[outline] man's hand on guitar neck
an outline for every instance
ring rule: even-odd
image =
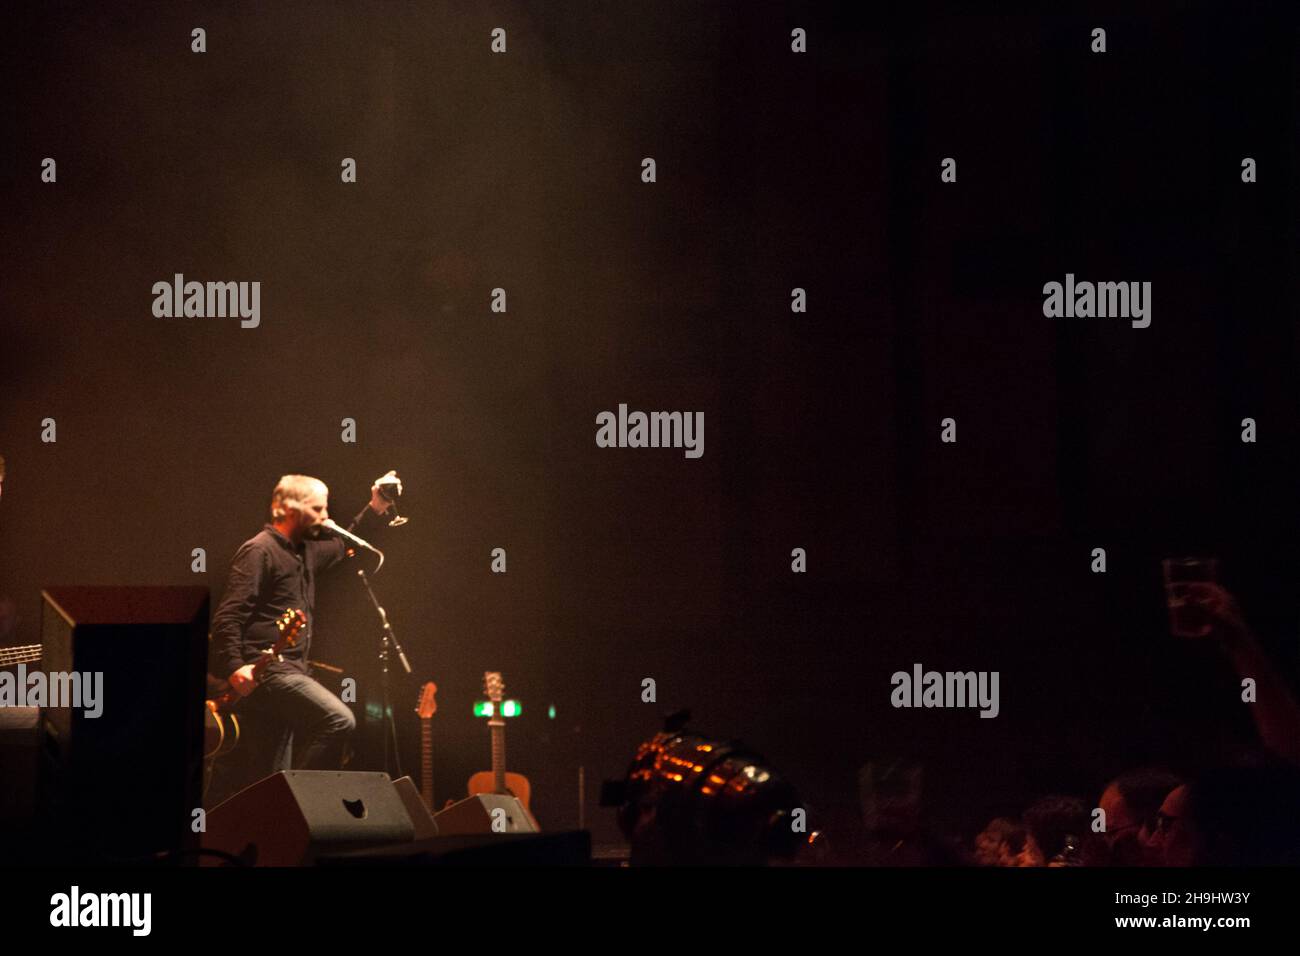
[[[230,675],[228,682],[233,690],[242,697],[246,697],[256,688],[257,684],[254,674],[254,664],[245,664]]]

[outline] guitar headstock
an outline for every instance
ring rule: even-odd
[[[435,697],[437,690],[437,684],[431,681],[423,684],[417,704],[416,711],[420,719],[430,719],[436,711],[436,704]]]
[[[504,697],[505,686],[500,672],[484,672],[484,695],[496,705],[500,704]],[[494,711],[499,712],[499,706],[494,708]]]
[[[291,647],[296,645],[299,632],[306,625],[307,619],[304,611],[300,609],[291,609],[285,611],[276,623],[281,635],[276,645],[282,648]]]

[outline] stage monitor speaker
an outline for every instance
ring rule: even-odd
[[[283,771],[268,776],[208,811],[202,843],[204,849],[220,851],[252,866],[296,866],[310,864],[317,853],[413,841],[415,826],[388,774],[377,772],[307,771]],[[204,865],[218,865],[227,861],[205,853]]]
[[[438,826],[440,836],[500,833],[535,833],[540,831],[536,821],[519,799],[513,796],[497,794],[478,794],[458,802],[436,814],[434,818]]]
[[[439,828],[433,816],[416,787],[412,778],[408,775],[393,781],[393,786],[403,803],[414,826],[414,839],[418,841],[428,839],[439,835]]]
[[[192,813],[201,806],[203,725],[209,598],[205,587],[99,587],[48,587],[42,594],[42,668],[47,675],[79,675],[83,706],[42,707],[44,754],[41,783],[47,830],[55,855],[72,860],[139,861],[169,852],[173,858],[198,848]],[[97,692],[98,700],[88,700],[87,691]],[[64,686],[75,686],[70,676]]]

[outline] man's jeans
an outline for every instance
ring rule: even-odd
[[[255,690],[240,704],[241,736],[237,749],[222,762],[221,775],[227,778],[214,796],[219,801],[275,772],[292,769],[336,770],[341,767],[345,746],[357,724],[351,710],[332,693],[311,677],[297,672],[277,672],[264,676]]]

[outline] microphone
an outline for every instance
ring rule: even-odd
[[[363,539],[338,525],[331,519],[327,518],[320,523],[323,527],[339,536],[352,545],[366,549],[382,556],[382,552],[378,549]]]

